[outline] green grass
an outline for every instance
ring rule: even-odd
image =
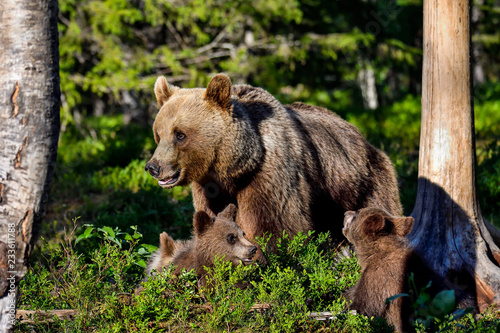
[[[214,267],[208,287],[198,287],[194,275],[188,272],[175,281],[167,270],[144,284],[144,292],[137,296],[132,293],[143,277],[144,263],[157,244],[159,234],[165,230],[176,239],[188,237],[191,231],[193,211],[191,195],[188,188],[162,189],[143,169],[155,146],[150,128],[137,125],[124,125],[121,116],[105,116],[97,118],[89,118],[77,127],[70,126],[61,136],[56,170],[46,217],[42,226],[41,238],[35,247],[30,267],[20,287],[19,308],[32,310],[77,309],[79,314],[72,320],[18,324],[17,331],[66,332],[122,332],[187,331],[294,332],[301,331],[376,332],[391,331],[382,319],[354,315],[348,311],[341,293],[359,279],[359,268],[355,258],[340,260],[334,251],[318,251],[318,245],[326,239],[326,235],[316,235],[313,241],[307,242],[304,235],[291,240],[284,234],[278,254],[266,253],[269,265],[232,268],[221,261]],[[388,153],[397,169],[405,214],[410,214],[416,197],[420,116],[419,97],[407,96],[404,100],[376,111],[366,111],[348,108],[338,111],[344,118],[358,126],[368,140]],[[476,119],[479,197],[483,215],[498,226],[500,222],[500,115],[495,97],[499,97],[500,85],[493,83],[481,88],[476,95]],[[498,313],[492,312],[477,319],[468,314],[457,322],[448,316],[435,325],[451,332],[495,332],[498,327]],[[310,319],[309,313],[329,310],[335,318],[327,322]],[[252,308],[260,303],[261,309]]]
[[[70,232],[59,245],[44,240],[40,250],[41,260],[30,268],[20,286],[19,307],[27,310],[74,309],[78,312],[72,320],[56,320],[52,322],[40,322],[17,324],[18,331],[77,332],[159,332],[167,330],[179,331],[300,332],[304,331],[365,332],[390,332],[391,328],[381,318],[369,318],[347,311],[347,304],[342,295],[343,291],[355,284],[360,274],[356,257],[340,258],[335,251],[322,250],[328,242],[328,234],[300,234],[292,239],[283,234],[276,253],[264,251],[268,264],[232,267],[230,263],[217,258],[214,268],[209,270],[206,284],[201,286],[193,272],[184,272],[177,278],[171,277],[172,268],[166,268],[159,274],[142,283],[143,291],[136,296],[134,291],[142,279],[142,260],[154,249],[142,246],[142,235],[135,230],[130,233],[104,228],[100,230],[91,228],[94,232],[80,238],[77,245]],[[437,329],[446,328],[445,332],[495,332],[500,322],[492,311],[477,320],[468,315],[457,321],[449,316],[442,316],[435,325]],[[334,318],[328,321],[319,321],[310,317],[311,313],[329,311]],[[262,249],[266,249],[266,239],[260,241]]]

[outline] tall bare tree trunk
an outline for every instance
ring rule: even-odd
[[[415,225],[409,237],[412,243],[433,268],[444,276],[453,277],[462,276],[468,272],[472,276],[479,305],[481,310],[492,303],[500,304],[500,251],[493,241],[482,217],[477,198],[475,167],[476,163],[473,108],[471,98],[470,61],[469,0],[424,0],[424,49],[422,111],[418,190],[416,204],[412,215],[415,219]]]
[[[58,5],[57,0],[0,0],[0,7],[0,109],[0,332],[11,331],[14,320],[18,280],[26,273],[28,258],[34,242],[33,234],[43,214],[43,209],[47,196],[55,163],[59,130],[59,66],[57,20]]]

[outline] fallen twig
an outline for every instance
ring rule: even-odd
[[[78,314],[78,310],[73,309],[63,310],[20,310],[20,309],[16,311],[16,318],[19,322],[24,323],[34,323],[43,321],[44,322],[50,322],[54,321],[54,317],[58,317],[61,320],[73,320],[76,315]],[[36,316],[37,320],[33,320]]]

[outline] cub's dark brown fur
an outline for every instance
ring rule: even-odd
[[[388,323],[394,326],[397,332],[413,331],[409,321],[412,310],[412,305],[408,297],[399,298],[390,304],[386,304],[386,299],[398,294],[411,292],[408,282],[409,273],[414,273],[414,280],[418,291],[432,281],[431,288],[427,291],[433,296],[444,289],[454,289],[458,301],[461,306],[475,306],[472,298],[463,288],[461,289],[439,276],[430,269],[416,252],[412,250],[405,236],[411,231],[414,221],[412,217],[396,217],[383,210],[375,208],[365,208],[357,212],[349,211],[345,213],[343,234],[354,245],[361,268],[361,277],[358,283],[345,293],[345,297],[352,301],[350,308],[368,316],[386,317]]]
[[[174,276],[180,274],[183,269],[189,270],[194,269],[197,275],[201,277],[205,274],[205,267],[213,267],[215,258],[217,256],[233,263],[233,265],[248,264],[252,262],[257,249],[254,245],[245,238],[243,232],[233,220],[236,213],[236,208],[232,203],[215,218],[210,217],[206,212],[200,211],[195,213],[193,221],[194,229],[192,238],[185,242],[181,242],[175,241],[164,232],[160,237],[160,246],[148,265],[147,273],[153,270],[159,271],[164,267],[171,264],[176,266],[173,272]]]
[[[155,139],[158,145],[146,168],[164,188],[191,184],[195,209],[214,216],[231,202],[238,206],[236,221],[251,241],[267,232],[277,236],[285,230],[291,235],[311,229],[322,231],[330,230],[334,238],[342,240],[341,225],[344,212],[370,206],[383,208],[395,215],[402,214],[395,172],[387,155],[370,145],[355,127],[328,110],[299,103],[283,105],[265,90],[247,85],[233,85],[227,76],[218,73],[210,82],[206,89],[182,89],[168,84],[164,77],[157,78],[155,92],[160,109],[153,127]]]

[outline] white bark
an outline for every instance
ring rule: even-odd
[[[0,265],[0,278],[4,280],[9,277],[15,277],[15,288],[0,283],[0,332],[8,331],[11,323],[10,306],[17,292],[17,283],[26,271],[27,262],[33,242],[32,234],[43,214],[43,208],[49,189],[51,177],[55,162],[59,129],[59,84],[57,20],[57,0],[1,0],[0,5],[0,43],[2,50],[0,56],[0,247],[7,245],[0,255],[1,260],[7,258],[7,265]]]
[[[378,97],[376,87],[376,82],[375,73],[373,68],[367,68],[359,71],[358,76],[358,82],[362,93],[364,105],[366,109],[373,110],[378,108]]]

